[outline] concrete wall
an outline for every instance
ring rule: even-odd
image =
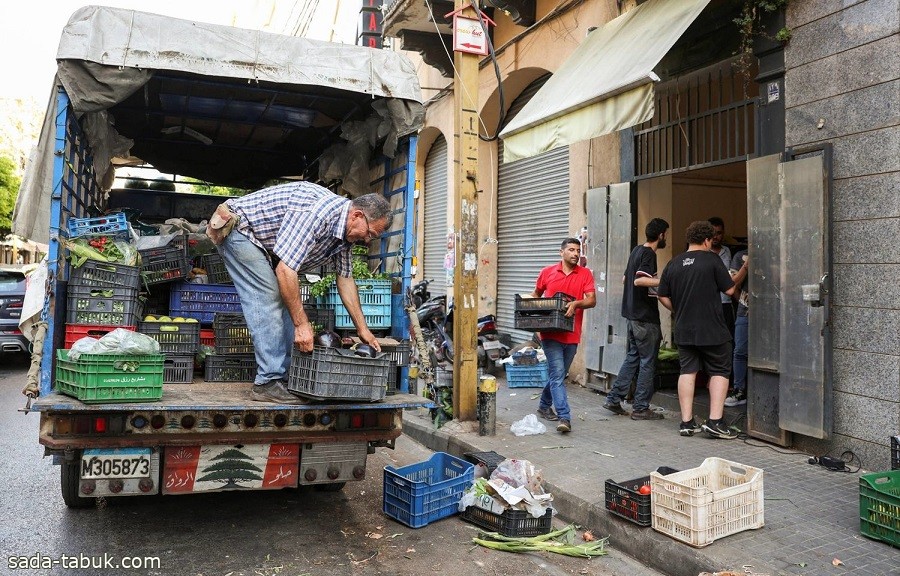
[[[834,149],[833,217],[834,437],[829,443],[817,443],[798,437],[796,443],[836,455],[849,448],[858,455],[866,469],[889,468],[889,436],[900,432],[900,285],[896,280],[900,267],[897,239],[900,235],[900,16],[896,0],[794,0],[787,6],[786,23],[793,33],[785,51],[786,145],[796,147],[831,142]]]

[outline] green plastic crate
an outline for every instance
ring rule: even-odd
[[[860,494],[860,528],[861,534],[867,537],[885,542],[900,549],[900,470],[864,474],[859,478]]]
[[[161,399],[165,356],[161,354],[149,355],[82,354],[77,362],[68,358],[68,350],[57,350],[56,391],[74,397],[87,404],[98,403],[157,401]],[[135,371],[128,371],[126,363],[132,363]]]

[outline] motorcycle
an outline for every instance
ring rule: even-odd
[[[410,298],[413,306],[417,309],[425,302],[431,299],[431,295],[428,289],[428,285],[434,280],[423,279],[412,286],[410,293]]]
[[[428,345],[433,367],[453,362],[452,324],[452,306],[446,311],[446,296],[441,295],[430,298],[419,306],[416,310],[416,315],[424,337]]]
[[[509,335],[498,333],[496,326],[496,316],[489,314],[479,318],[477,322],[477,338],[478,342],[477,355],[478,366],[486,373],[494,372],[499,366],[498,362],[507,357],[512,343]]]

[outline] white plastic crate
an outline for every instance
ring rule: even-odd
[[[759,528],[764,525],[763,470],[719,458],[706,458],[700,467],[663,476],[657,472],[650,473],[652,528],[657,531],[696,547],[703,547],[720,538],[746,530]]]

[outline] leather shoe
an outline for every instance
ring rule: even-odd
[[[552,406],[551,408],[545,409],[538,408],[537,412],[538,416],[549,421],[557,421],[558,417],[553,410]]]

